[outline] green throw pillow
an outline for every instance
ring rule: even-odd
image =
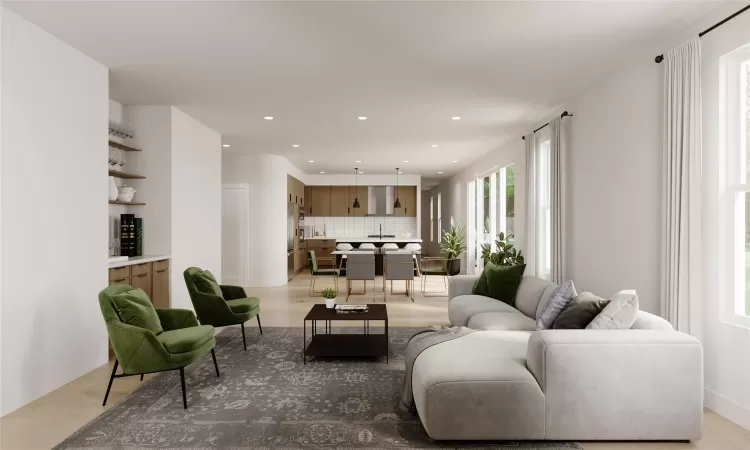
[[[150,330],[155,334],[160,334],[163,330],[160,320],[156,311],[147,294],[142,289],[136,289],[115,295],[112,298],[115,309],[123,323]]]
[[[521,282],[525,268],[525,264],[507,267],[496,265],[488,262],[474,286],[472,292],[473,294],[490,297],[501,301],[510,305],[514,305],[516,294]]]
[[[205,271],[195,274],[193,278],[195,284],[198,291],[204,293],[218,296],[223,298],[223,295],[219,285],[214,277],[210,271],[206,270]]]

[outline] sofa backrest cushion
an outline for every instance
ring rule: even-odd
[[[635,322],[639,308],[638,296],[634,290],[623,290],[614,295],[611,300],[607,305],[589,324],[585,329],[630,329]]]
[[[535,319],[539,319],[539,318],[548,306],[553,294],[555,293],[559,285],[555,284],[551,284],[553,285],[547,287],[541,297],[538,305],[536,310]]]
[[[528,317],[535,320],[537,319],[536,311],[542,296],[549,287],[557,286],[553,283],[534,276],[524,276],[516,294],[515,307],[521,312]]]
[[[635,321],[631,327],[631,329],[641,329],[664,330],[674,330],[673,326],[668,321],[663,318],[647,312],[639,310],[636,317]]]

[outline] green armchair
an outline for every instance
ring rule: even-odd
[[[210,271],[194,267],[190,267],[184,271],[184,277],[190,297],[200,323],[220,327],[235,325],[241,325],[244,349],[247,350],[244,323],[254,317],[257,319],[261,336],[263,332],[259,315],[260,307],[260,300],[255,297],[248,298],[243,288],[238,286],[219,285]]]
[[[110,340],[116,358],[102,406],[105,406],[115,378],[140,375],[143,380],[143,374],[176,370],[180,372],[184,408],[187,409],[184,368],[188,365],[198,360],[210,351],[218,377],[219,371],[214,350],[215,343],[214,328],[209,325],[200,325],[192,311],[183,309],[155,309],[145,293],[128,285],[111,285],[99,293],[99,302]],[[122,374],[116,375],[118,365],[122,365]]]

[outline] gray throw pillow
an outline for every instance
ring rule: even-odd
[[[610,301],[606,299],[599,297],[587,291],[577,295],[557,318],[552,327],[554,329],[585,329],[588,324],[603,310]]]
[[[614,295],[609,303],[589,324],[585,329],[630,329],[636,320],[639,308],[638,296],[634,290],[623,290]]]
[[[542,330],[551,328],[557,318],[560,314],[568,305],[577,294],[572,280],[569,280],[559,286],[551,296],[547,306],[540,316],[537,320],[537,329]]]

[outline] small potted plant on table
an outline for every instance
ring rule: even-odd
[[[334,308],[336,301],[337,291],[332,288],[327,288],[322,291],[321,295],[325,300],[326,308],[330,309]]]

